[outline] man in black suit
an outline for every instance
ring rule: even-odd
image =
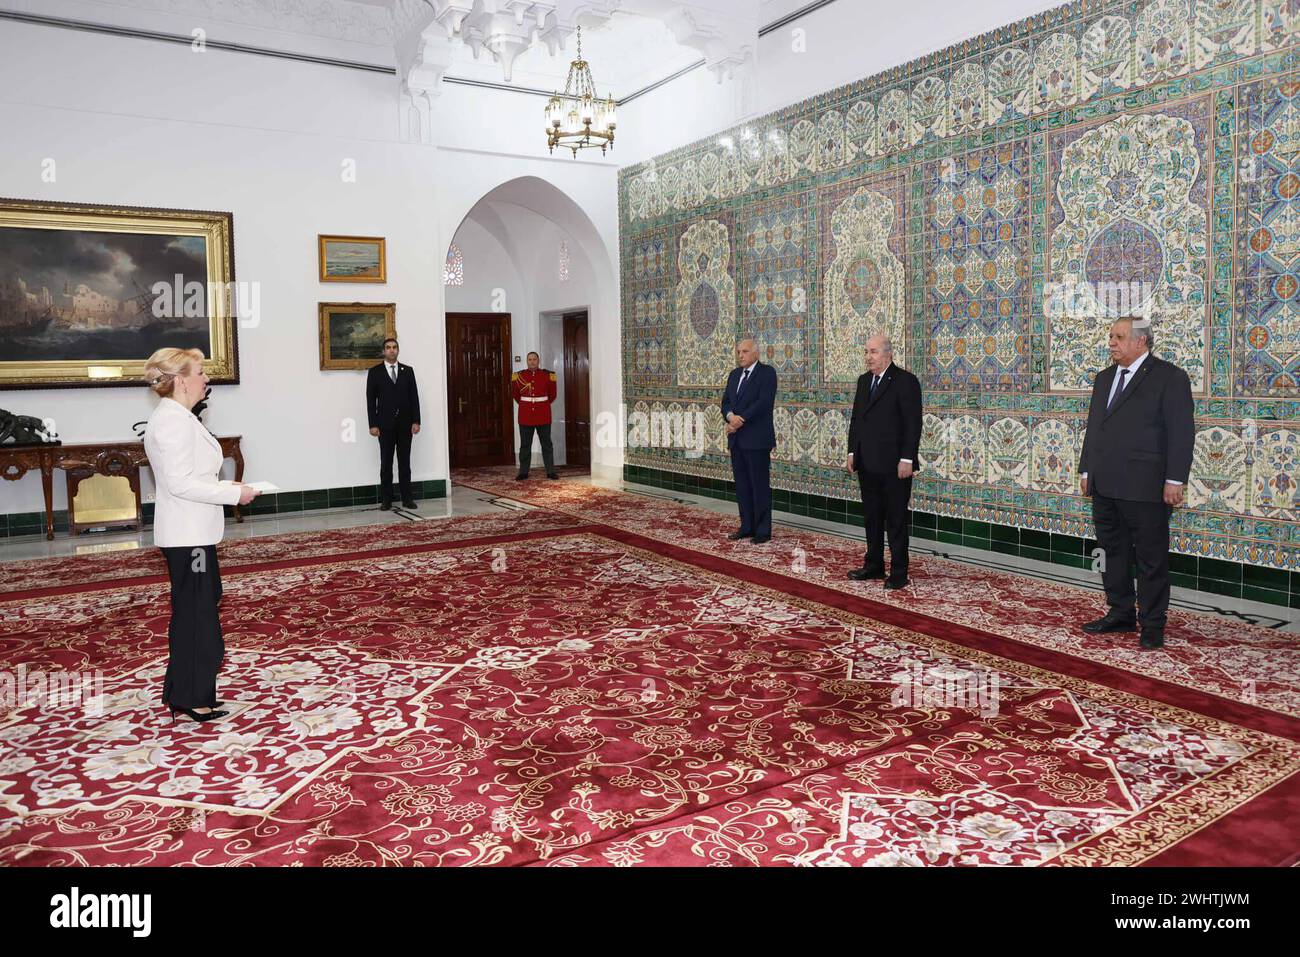
[[[1110,327],[1109,346],[1114,364],[1098,374],[1094,384],[1087,427],[1079,464],[1081,494],[1091,496],[1098,543],[1102,550],[1102,576],[1110,611],[1102,618],[1082,626],[1088,633],[1133,632],[1136,623],[1141,625],[1140,647],[1161,648],[1169,598],[1169,523],[1173,508],[1182,504],[1192,461],[1194,441],[1194,407],[1189,378],[1182,369],[1151,354],[1153,336],[1149,320],[1121,317]],[[1130,554],[1136,552],[1137,588],[1130,570]]]
[[[732,462],[741,527],[728,538],[734,541],[751,537],[756,545],[771,540],[771,520],[770,455],[775,443],[773,413],[778,377],[774,368],[758,361],[758,347],[753,339],[743,339],[736,346],[737,366],[729,375],[721,405]]]
[[[397,340],[390,338],[383,343],[384,361],[369,369],[367,381],[367,410],[371,435],[379,438],[381,461],[381,510],[389,510],[392,504],[392,458],[395,450],[398,458],[399,482],[403,507],[414,510],[416,506],[411,487],[410,453],[412,437],[420,432],[420,409],[414,369],[397,361],[399,346]]]
[[[888,533],[892,567],[884,588],[899,589],[908,585],[908,542],[907,513],[914,472],[920,468],[919,447],[922,431],[922,396],[918,377],[892,363],[892,342],[882,333],[869,338],[864,353],[868,371],[859,377],[848,436],[847,471],[857,473],[862,500],[867,547],[863,567],[847,572],[850,580],[884,579],[884,536]]]

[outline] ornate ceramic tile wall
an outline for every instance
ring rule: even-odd
[[[842,468],[848,410],[866,336],[882,328],[892,333],[897,361],[920,374],[925,391],[924,469],[915,485],[914,506],[925,511],[1079,535],[1092,534],[1088,505],[1077,493],[1076,467],[1092,377],[1108,363],[1104,333],[1114,313],[1148,310],[1157,327],[1157,352],[1187,369],[1197,396],[1197,440],[1189,502],[1175,518],[1175,547],[1182,552],[1300,570],[1300,56],[1300,9],[1293,0],[1080,0],[627,169],[620,178],[625,399],[631,411],[704,414],[709,425],[702,457],[659,446],[628,448],[630,464],[729,479],[716,406],[737,337],[753,334],[780,375],[774,485],[852,499],[857,489]]]

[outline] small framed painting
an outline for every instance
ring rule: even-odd
[[[395,303],[319,303],[320,370],[365,370],[382,361],[383,340],[396,337]]]
[[[323,282],[363,282],[386,283],[386,266],[385,239],[381,237],[369,237],[326,235],[318,235],[319,280]]]

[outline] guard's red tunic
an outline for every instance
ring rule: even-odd
[[[551,424],[551,404],[557,397],[556,373],[540,368],[536,370],[525,369],[513,374],[511,383],[513,399],[519,405],[518,420],[520,425],[535,426]]]

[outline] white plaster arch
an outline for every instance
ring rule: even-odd
[[[591,366],[592,473],[614,476],[622,473],[623,449],[602,447],[596,441],[602,412],[619,417],[622,396],[621,327],[617,265],[617,170],[612,164],[546,162],[546,171],[555,173],[548,180],[536,175],[518,175],[518,158],[486,153],[478,155],[456,184],[439,181],[439,239],[442,261],[461,224],[470,218],[489,231],[511,255],[515,246],[499,210],[515,205],[546,219],[570,237],[571,253],[582,257],[589,265],[594,289],[590,302],[570,304],[588,308]],[[444,455],[448,454],[445,323],[439,321],[436,336],[439,357],[443,415],[441,438]],[[446,291],[440,284],[439,316],[446,312]]]

